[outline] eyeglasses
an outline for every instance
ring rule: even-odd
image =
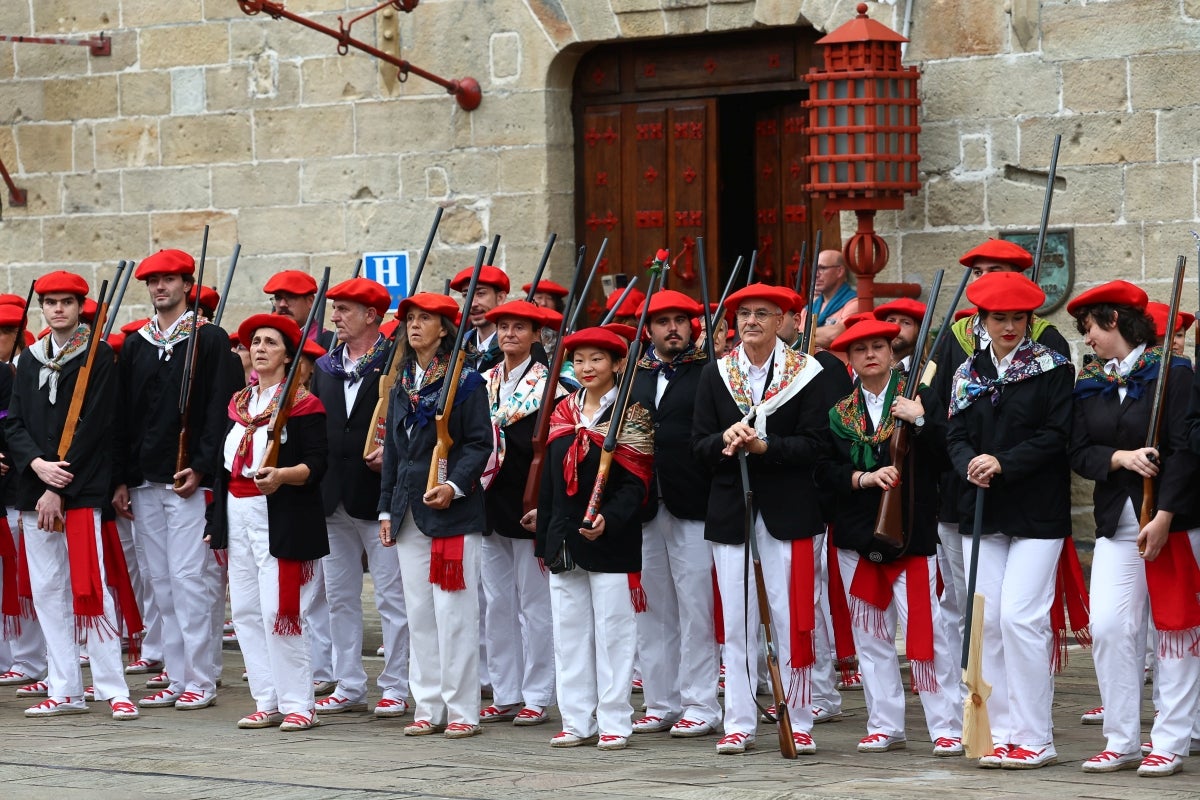
[[[820,265],[816,266],[818,271],[825,271],[838,268],[843,265],[838,264],[832,265]]]
[[[751,310],[741,309],[736,312],[737,319],[744,322],[752,318],[756,321],[761,323],[766,321],[772,317],[781,315],[782,312],[774,312],[763,309]]]

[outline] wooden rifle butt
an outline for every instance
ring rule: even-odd
[[[771,682],[772,696],[776,709],[776,716],[781,756],[790,759],[797,758],[796,746],[792,733],[789,713],[775,646],[770,614],[770,609],[760,560],[754,560],[754,575],[761,620],[766,648],[768,670]],[[755,535],[751,528],[747,535]]]
[[[177,474],[187,468],[189,444],[189,434],[186,426],[180,429],[177,452],[176,469]],[[184,481],[177,479],[173,483],[175,489],[179,489],[183,487]]]
[[[612,452],[606,450],[601,452],[600,463],[593,489],[583,521],[583,527],[592,527],[596,518],[599,514],[599,510],[603,497],[604,491],[611,468],[613,457]]]
[[[523,513],[527,514],[537,507],[540,490],[540,482],[544,459],[544,445],[540,450],[535,443],[533,456],[527,478],[522,499]]]

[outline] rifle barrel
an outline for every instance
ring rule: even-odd
[[[611,309],[609,309],[601,320],[600,325],[604,325],[610,323],[615,316],[618,310],[623,304],[636,285],[638,280],[639,276],[634,276],[627,284],[624,288]]]
[[[231,289],[232,281],[237,265],[240,256],[241,246],[240,242],[236,242],[234,248],[221,293],[218,301],[218,305],[214,312],[213,323],[219,326],[227,303],[227,299]]]
[[[709,297],[708,274],[703,236],[697,236],[696,241],[696,248],[698,256],[700,272],[700,282],[701,300],[703,308],[703,318],[705,326],[705,340],[707,355],[710,360],[715,359],[715,351],[713,341],[713,325],[712,310],[709,303]]]
[[[542,256],[526,296],[526,302],[532,302],[538,286],[548,262],[548,261],[557,238],[557,233],[552,232],[548,240]]]
[[[1043,207],[1035,249],[1032,275],[1032,279],[1036,284],[1040,275],[1042,258],[1044,254],[1044,250],[1046,235],[1053,196],[1057,164],[1062,137],[1061,134],[1056,134],[1053,141],[1052,152],[1044,198]]]
[[[578,297],[572,314],[571,315],[568,331],[575,331],[581,310],[586,306],[587,298],[590,292],[593,281],[608,245],[608,238],[606,237],[602,242],[593,265],[582,290]]]

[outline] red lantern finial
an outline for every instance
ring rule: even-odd
[[[859,17],[863,18],[867,17],[867,13],[868,7],[866,3],[859,3],[856,8]]]

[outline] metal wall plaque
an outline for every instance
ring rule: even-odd
[[[1073,229],[1047,230],[1038,284],[1045,291],[1047,298],[1046,303],[1035,312],[1039,315],[1044,316],[1062,306],[1069,296],[1072,288],[1075,271],[1073,240]],[[1004,231],[999,234],[1000,238],[1017,244],[1034,254],[1037,242],[1037,232],[1024,232]]]

